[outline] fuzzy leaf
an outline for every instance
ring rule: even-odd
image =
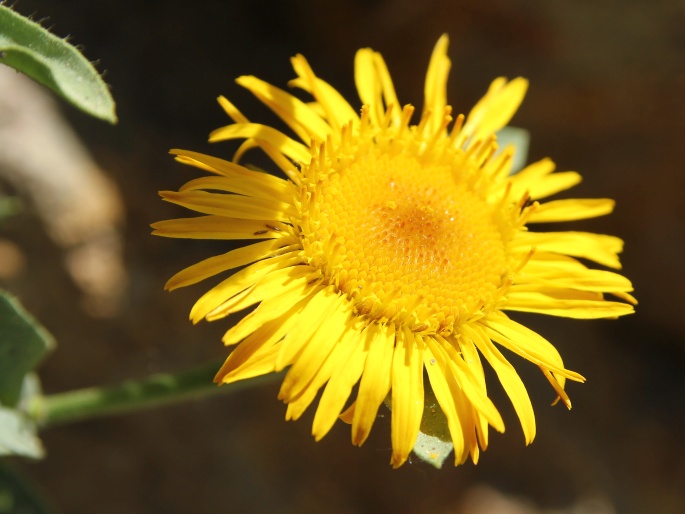
[[[91,115],[114,124],[117,121],[114,102],[106,85],[93,65],[72,45],[52,34],[38,24],[20,15],[4,5],[0,5],[0,62],[14,68],[54,91],[78,108]]]

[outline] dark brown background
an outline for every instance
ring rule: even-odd
[[[685,513],[685,315],[682,299],[685,293],[685,174],[683,167],[685,63],[685,4],[679,0],[641,1],[323,1],[268,2],[211,0],[151,2],[22,0],[16,7],[19,12],[49,18],[57,35],[71,34],[90,59],[99,59],[118,105],[120,123],[112,128],[64,106],[64,111],[93,154],[119,186],[126,204],[125,255],[131,282],[119,314],[109,319],[92,318],[79,306],[77,290],[62,267],[60,254],[29,210],[2,228],[2,236],[18,244],[27,258],[24,272],[6,284],[55,335],[60,346],[41,370],[45,390],[53,392],[186,368],[226,354],[219,339],[228,324],[189,326],[186,313],[205,285],[169,294],[161,290],[166,279],[178,269],[221,250],[221,244],[150,238],[148,223],[185,213],[158,200],[156,190],[175,188],[194,175],[167,156],[169,147],[183,147],[229,157],[234,146],[206,144],[207,133],[228,122],[214,100],[220,93],[229,96],[247,115],[261,116],[265,111],[231,80],[242,74],[254,74],[281,86],[293,75],[287,58],[301,51],[316,70],[355,102],[352,66],[355,49],[370,45],[384,54],[402,101],[421,105],[424,73],[433,44],[443,31],[451,35],[449,98],[457,112],[467,111],[497,74],[530,78],[529,95],[512,123],[531,131],[530,159],[552,156],[560,169],[577,169],[585,177],[575,194],[617,199],[614,215],[573,227],[619,235],[625,240],[624,271],[634,282],[639,303],[637,315],[618,321],[571,321],[518,316],[556,344],[569,367],[587,376],[587,385],[569,385],[574,410],[547,407],[553,393],[531,364],[515,361],[529,388],[537,414],[538,436],[532,446],[525,448],[513,411],[494,380],[491,387],[509,428],[505,435],[494,434],[480,464],[435,470],[414,462],[394,472],[388,465],[390,455],[388,418],[380,419],[369,441],[360,449],[350,446],[348,427],[340,424],[319,444],[309,436],[311,413],[298,423],[285,423],[276,385],[144,413],[75,424],[44,432],[48,458],[19,466],[61,512],[78,514],[254,512],[299,513],[470,512],[465,497],[482,484],[528,502],[529,512],[582,512],[572,507],[588,497],[600,498],[617,513]]]

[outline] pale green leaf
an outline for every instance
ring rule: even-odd
[[[106,85],[93,65],[74,47],[66,41],[50,33],[38,24],[20,15],[4,5],[0,5],[0,62],[14,68],[54,91],[78,108],[91,115],[112,123],[117,121],[114,102]]]
[[[420,431],[417,440],[413,449],[414,454],[422,460],[438,469],[440,469],[453,450],[454,446],[452,442],[448,441],[444,441],[436,437],[428,435]]]
[[[515,149],[513,157],[511,173],[515,173],[525,166],[530,142],[530,135],[527,130],[515,127],[507,126],[497,132],[497,142],[501,150],[511,144]]]
[[[421,423],[420,430],[417,440],[413,449],[413,453],[422,460],[438,469],[440,469],[447,458],[452,452],[454,447],[449,432],[447,420],[431,388],[427,384],[424,389],[424,411]]]
[[[18,455],[37,459],[43,457],[44,451],[41,443],[36,434],[36,426],[33,420],[24,414],[16,410],[4,407],[0,407],[0,456],[5,455]]]

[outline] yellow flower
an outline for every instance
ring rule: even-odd
[[[498,153],[494,133],[506,125],[517,109],[527,89],[527,80],[497,78],[468,115],[452,118],[445,94],[450,61],[446,54],[448,39],[443,35],[432,53],[425,83],[425,103],[418,126],[411,123],[414,107],[400,105],[382,55],[367,48],[357,51],[354,76],[362,105],[360,115],[332,86],[316,76],[301,54],[291,60],[297,77],[289,83],[314,97],[310,104],[251,75],[236,80],[283,120],[297,137],[249,120],[223,96],[218,101],[234,122],[211,133],[209,141],[244,140],[232,162],[185,150],[172,150],[177,160],[213,174],[187,182],[178,192],[162,191],[162,198],[205,215],[154,223],[155,234],[169,237],[260,241],[187,267],[169,280],[167,289],[186,286],[231,269],[242,268],[202,295],[189,314],[193,322],[216,319],[258,305],[224,335],[224,344],[235,347],[215,379],[224,384],[289,368],[278,397],[288,404],[286,419],[298,419],[323,388],[313,422],[313,436],[319,441],[340,417],[351,423],[353,445],[364,443],[386,396],[391,408],[392,466],[403,465],[416,441],[423,412],[424,372],[445,415],[454,446],[456,465],[470,456],[475,463],[488,442],[488,426],[504,432],[503,420],[487,394],[481,356],[492,366],[517,412],[527,444],[535,437],[534,413],[525,387],[500,346],[538,365],[564,404],[572,406],[564,389],[565,380],[584,381],[582,376],[565,368],[558,351],[542,336],[509,318],[504,311],[526,311],[573,318],[611,318],[634,312],[631,282],[617,273],[588,268],[579,258],[618,269],[622,240],[590,232],[529,232],[527,224],[571,221],[609,214],[615,203],[608,199],[569,199],[538,202],[581,181],[576,172],[554,173],[554,164],[545,158],[510,176],[513,148]],[[246,149],[261,148],[286,176],[287,180],[237,164]],[[356,385],[356,400],[344,409]],[[605,300],[605,292],[623,301]]]

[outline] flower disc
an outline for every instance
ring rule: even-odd
[[[305,235],[320,252],[315,258],[321,258],[332,281],[350,297],[354,298],[357,311],[376,321],[412,317],[409,321],[412,331],[451,333],[455,324],[492,308],[494,293],[502,284],[507,268],[505,246],[498,223],[488,202],[471,189],[459,170],[448,164],[421,162],[418,157],[401,152],[394,156],[372,144],[370,149],[339,168],[330,169],[327,178],[312,186],[315,199],[309,205],[311,233]]]

